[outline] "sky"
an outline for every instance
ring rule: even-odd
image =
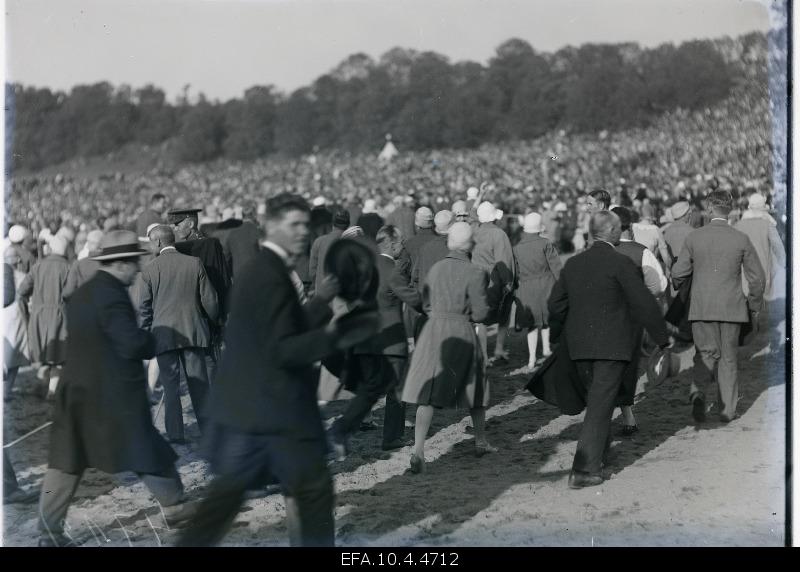
[[[285,93],[310,83],[350,55],[361,51],[375,58],[394,47],[436,51],[455,61],[470,60],[486,64],[499,44],[515,36],[529,42],[537,51],[552,52],[569,44],[635,42],[647,47],[693,39],[732,36],[769,29],[769,15],[765,2],[734,0],[250,0],[6,0],[6,80],[66,91],[75,85],[102,81],[139,87],[151,83],[165,90],[171,101],[189,84],[191,94],[204,93],[208,98],[223,100],[241,96],[250,85],[273,85]]]

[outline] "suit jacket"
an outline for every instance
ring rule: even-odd
[[[309,261],[309,279],[315,292],[318,289],[324,277],[324,260],[330,246],[341,237],[343,230],[334,228],[331,232],[317,238],[312,244]]]
[[[75,474],[90,466],[109,473],[128,471],[143,473],[161,473],[172,464],[176,456],[152,424],[151,413],[146,387],[146,374],[141,360],[153,358],[155,347],[154,339],[149,333],[137,327],[135,313],[124,284],[108,273],[102,270],[74,293],[67,305],[67,318],[71,326],[67,344],[68,356],[56,394],[50,444],[49,467]]]
[[[332,315],[327,305],[313,300],[302,308],[283,259],[269,249],[261,249],[255,257],[245,265],[233,286],[230,313],[225,332],[225,346],[209,401],[209,416],[215,423],[248,433],[291,436],[308,439],[319,439],[324,444],[324,431],[317,403],[318,376],[312,364],[335,351],[332,338],[322,328]]]
[[[608,243],[597,240],[591,248],[569,259],[553,289],[548,304],[550,319],[563,325],[563,331],[572,360],[610,360],[631,361],[634,351],[634,343],[637,332],[637,323],[642,325],[659,345],[668,343],[668,336],[665,323],[655,299],[644,284],[639,270],[631,259],[619,253]],[[556,328],[556,340],[560,332]]]
[[[229,266],[232,277],[239,273],[245,264],[258,253],[259,249],[260,231],[257,225],[250,221],[243,221],[241,225],[231,230],[224,238],[222,242],[223,251],[227,251],[227,256],[229,256]]]
[[[696,230],[687,237],[677,263],[672,268],[673,283],[677,289],[689,276],[693,276],[692,282],[689,315],[689,321],[749,322],[748,309],[761,310],[765,285],[765,276],[754,247],[746,235],[728,225],[726,220],[714,219],[706,226]],[[746,301],[742,288],[742,269],[750,290]]]
[[[217,295],[199,259],[181,254],[172,248],[164,251],[142,270],[138,287],[141,327],[153,333],[156,340],[156,354],[187,347],[209,347],[211,339],[208,321],[215,321],[218,316],[218,306]]]
[[[405,278],[400,272],[395,261],[387,256],[379,255],[376,261],[379,278],[379,283],[376,299],[381,321],[380,329],[377,334],[367,341],[354,347],[353,354],[407,356],[407,341],[403,319],[402,306],[403,302],[421,311],[422,298],[419,292],[414,288],[410,286]]]
[[[677,260],[683,247],[686,237],[696,229],[689,224],[684,222],[673,222],[664,229],[663,236],[669,250],[673,263]]]

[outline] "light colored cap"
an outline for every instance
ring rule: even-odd
[[[115,230],[104,234],[100,246],[100,254],[90,259],[99,261],[108,260],[113,260],[138,257],[148,253],[149,252],[140,248],[138,238],[134,232],[125,230]]]
[[[538,233],[542,232],[542,218],[540,214],[535,212],[529,214],[525,216],[524,220],[523,231],[526,233]]]
[[[74,231],[67,227],[63,226],[58,229],[55,236],[59,236],[65,239],[68,243],[73,241],[75,237]]]
[[[468,200],[474,200],[478,197],[479,191],[479,189],[475,187],[470,187],[467,191],[467,196]]]
[[[96,245],[99,245],[104,235],[103,231],[99,230],[93,230],[88,233],[86,238],[86,242]]]
[[[467,250],[472,237],[473,233],[472,226],[465,222],[456,222],[449,228],[447,244],[449,250]]]
[[[319,196],[313,200],[312,205],[316,207],[320,206],[324,206],[326,203],[325,197]]]
[[[223,209],[222,214],[222,220],[225,221],[229,220],[234,218],[235,214],[235,212],[233,208],[228,207],[228,208]]]
[[[443,235],[448,234],[450,226],[453,222],[454,216],[452,212],[447,210],[442,210],[437,213],[434,218],[435,232],[438,234]]]
[[[351,226],[342,233],[342,238],[351,238],[360,236],[364,236],[364,230],[359,226]]]
[[[376,201],[373,199],[368,199],[364,202],[364,206],[361,213],[365,214],[376,213]]]
[[[24,240],[27,232],[26,228],[20,225],[13,225],[8,232],[8,238],[12,244],[20,243]]]
[[[565,212],[568,210],[567,205],[563,202],[558,202],[555,206],[553,210],[556,212]]]
[[[502,218],[503,212],[495,207],[492,203],[485,201],[478,206],[477,213],[479,222],[482,223],[493,222]]]
[[[751,194],[748,199],[748,209],[752,210],[756,210],[767,211],[766,198],[762,194],[758,193]]]
[[[454,216],[465,215],[469,215],[469,211],[467,207],[466,202],[461,200],[457,200],[459,201],[454,202],[451,208],[452,212]]]
[[[430,208],[426,207],[420,207],[415,214],[415,225],[420,228],[430,228],[433,224],[434,217],[433,213]]]
[[[52,253],[58,255],[65,256],[67,248],[67,242],[65,238],[61,236],[54,236],[48,240],[48,245]]]
[[[679,201],[670,207],[669,212],[673,220],[677,220],[684,216],[690,210],[690,206],[688,202],[684,201]]]

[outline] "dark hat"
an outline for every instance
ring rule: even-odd
[[[350,225],[350,212],[344,209],[340,209],[334,213],[332,222],[335,227],[345,229]]]
[[[190,209],[176,209],[168,211],[168,222],[171,224],[177,224],[189,217],[193,216],[197,216],[197,214],[203,210],[201,209],[192,208]]]
[[[358,240],[344,238],[336,241],[330,246],[324,261],[324,269],[326,274],[330,274],[336,277],[340,284],[340,291],[339,296],[349,302],[360,300],[371,302],[375,300],[379,279],[376,266],[376,255],[372,249]]]
[[[139,239],[133,231],[117,230],[104,234],[100,244],[100,254],[91,258],[93,260],[100,261],[137,257],[150,253],[140,248]]]

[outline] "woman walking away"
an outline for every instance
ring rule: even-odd
[[[435,408],[449,408],[464,406],[469,407],[476,436],[476,455],[498,451],[488,443],[485,434],[485,411],[489,398],[489,388],[486,376],[484,359],[475,330],[475,323],[482,323],[488,318],[490,309],[487,300],[488,274],[470,262],[470,254],[474,245],[472,229],[468,223],[458,222],[451,227],[448,236],[448,256],[433,266],[423,291],[424,309],[429,318],[422,330],[416,350],[413,354],[402,397],[404,402],[417,404],[414,451],[411,457],[411,471],[418,474],[424,470],[424,446]]]
[[[531,213],[525,216],[522,239],[513,249],[519,270],[519,285],[516,295],[516,326],[528,329],[527,339],[529,352],[529,358],[526,370],[518,373],[531,373],[535,366],[539,332],[541,332],[543,359],[550,355],[549,329],[547,303],[550,293],[560,274],[562,265],[555,246],[548,240],[539,234],[543,231],[541,214]]]

